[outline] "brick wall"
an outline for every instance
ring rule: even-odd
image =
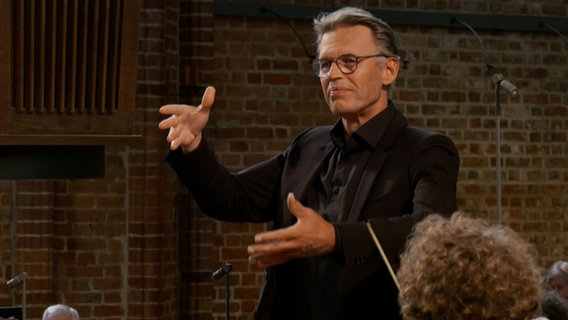
[[[238,170],[282,151],[296,134],[306,127],[335,122],[322,98],[318,80],[311,75],[304,50],[285,21],[272,17],[213,16],[213,0],[144,0],[141,18],[136,130],[143,138],[138,143],[109,145],[106,149],[106,173],[103,179],[67,180],[0,180],[0,277],[6,280],[23,271],[31,275],[26,283],[28,319],[39,319],[46,304],[62,302],[76,306],[84,319],[225,319],[225,281],[211,279],[211,273],[225,262],[232,262],[230,311],[233,319],[249,319],[256,302],[261,273],[247,263],[246,247],[255,233],[268,229],[269,225],[219,223],[201,214],[164,160],[167,150],[164,133],[157,129],[159,106],[170,102],[199,103],[204,84],[214,84],[218,94],[206,133],[221,159],[232,170]],[[520,88],[520,96],[514,100],[501,93],[502,219],[536,245],[543,269],[556,259],[568,259],[568,84],[568,44],[551,31],[534,32],[477,30],[484,42],[490,63]],[[391,96],[412,123],[449,134],[460,149],[462,161],[458,191],[460,209],[496,222],[495,135],[495,94],[489,78],[483,74],[483,60],[477,41],[466,28],[444,28],[395,24],[402,56],[411,60],[407,69],[402,69]],[[498,2],[488,1],[366,1],[367,5],[381,8],[566,17],[568,8],[557,1]],[[310,20],[294,20],[290,22],[308,47],[313,41]],[[0,305],[21,304],[21,286],[10,292],[2,285],[0,289]],[[330,5],[336,2],[305,0],[293,4]],[[287,4],[292,1],[270,1]]]

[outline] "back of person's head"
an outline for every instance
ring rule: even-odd
[[[563,279],[567,282],[568,282],[568,262],[564,261],[556,261],[550,268],[548,272],[546,279],[548,283],[552,278],[558,277],[560,277]]]
[[[564,299],[555,291],[551,290],[547,290],[544,294],[541,300],[542,314],[545,317],[549,320],[568,320],[568,305]]]
[[[567,303],[568,301],[568,262],[564,261],[556,261],[551,267],[548,272],[546,279],[546,283],[550,288],[554,290],[562,296]]]
[[[79,320],[79,314],[75,309],[64,304],[57,304],[49,306],[45,309],[41,320]]]
[[[518,234],[507,226],[489,225],[486,221],[467,217],[464,213],[456,212],[448,219],[438,215],[430,215],[417,224],[407,243],[405,250],[401,257],[400,268],[398,272],[400,286],[399,299],[404,319],[411,320],[434,319],[471,320],[501,319],[518,320],[532,319],[540,314],[539,301],[542,294],[542,277],[536,262],[534,248]]]
[[[389,25],[385,22],[364,9],[353,7],[345,7],[333,12],[321,14],[313,20],[313,25],[316,36],[316,44],[318,48],[324,34],[332,31],[340,27],[350,27],[360,25],[368,27],[373,32],[377,47],[381,47],[386,55],[398,56],[398,50],[395,41],[395,37],[393,32]]]

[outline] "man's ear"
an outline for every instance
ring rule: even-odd
[[[385,66],[383,72],[383,85],[387,86],[391,84],[396,80],[399,70],[399,62],[398,58],[394,57],[389,57],[385,64]]]

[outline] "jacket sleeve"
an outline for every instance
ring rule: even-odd
[[[283,153],[238,173],[231,173],[217,160],[216,156],[204,137],[198,148],[189,153],[184,153],[179,149],[170,152],[166,159],[183,183],[190,191],[197,204],[204,213],[216,219],[234,222],[265,222],[273,220],[279,202],[274,200],[279,194],[278,190],[283,160]]]

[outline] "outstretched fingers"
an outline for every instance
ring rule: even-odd
[[[168,129],[177,126],[177,116],[181,115],[186,110],[190,108],[190,107],[186,105],[174,104],[163,105],[159,110],[160,114],[169,115],[171,116],[159,122],[158,127],[161,129]]]
[[[207,123],[211,107],[214,102],[216,92],[214,87],[210,86],[206,88],[201,101],[201,104],[197,107],[189,105],[175,104],[169,104],[162,106],[159,110],[160,114],[169,115],[169,117],[159,122],[158,127],[163,130],[169,129],[167,140],[170,144],[170,149],[175,150],[181,146],[184,152],[189,152],[193,150],[199,145],[202,136],[201,132]]]

